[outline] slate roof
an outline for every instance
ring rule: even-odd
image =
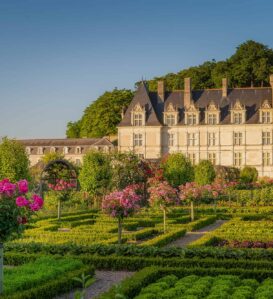
[[[212,100],[215,104],[220,107],[220,124],[230,124],[230,115],[229,111],[238,99],[246,108],[246,124],[254,124],[259,122],[259,109],[263,102],[263,101],[268,100],[271,104],[272,100],[272,90],[269,86],[262,88],[240,88],[228,89],[227,98],[222,98],[222,89],[216,89],[194,90],[192,92],[192,99],[194,103],[200,110],[200,124],[205,124],[205,109]],[[120,126],[131,126],[131,111],[137,103],[145,107],[147,112],[146,117],[146,125],[156,126],[163,125],[163,110],[171,103],[178,109],[179,115],[178,125],[184,125],[184,91],[182,90],[165,93],[165,100],[164,102],[157,98],[157,92],[148,92],[147,88],[143,82],[141,84],[128,108],[125,113],[123,118],[119,125]]]

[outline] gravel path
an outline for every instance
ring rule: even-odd
[[[124,279],[133,275],[134,273],[135,272],[119,271],[96,271],[95,274],[96,281],[87,289],[86,290],[86,299],[91,299],[95,298],[99,295],[108,290],[114,285],[119,283],[120,282]],[[75,291],[71,291],[73,292],[56,297],[55,299],[73,299],[74,297],[73,295]]]
[[[227,221],[225,220],[217,220],[216,222],[212,224],[195,231],[189,232],[186,233],[184,237],[178,239],[168,244],[166,247],[174,246],[181,247],[185,247],[191,243],[199,239],[209,232],[213,231],[218,228]]]

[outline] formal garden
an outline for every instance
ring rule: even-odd
[[[205,160],[194,166],[181,154],[172,154],[157,161],[141,161],[133,154],[90,152],[85,155],[82,167],[77,167],[57,153],[46,156],[40,165],[30,168],[24,151],[15,141],[5,140],[0,146],[0,298],[52,298],[151,299],[184,298],[188,299],[209,298],[273,298],[273,180],[265,177],[259,179],[256,169],[249,167],[239,170],[235,168],[216,166]]]

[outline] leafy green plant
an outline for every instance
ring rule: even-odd
[[[73,280],[79,282],[81,285],[82,290],[79,290],[75,292],[74,297],[76,299],[84,299],[86,294],[86,288],[90,287],[95,281],[95,278],[90,275],[85,275],[85,273],[82,273],[80,277],[74,277]]]

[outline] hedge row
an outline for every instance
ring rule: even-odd
[[[101,295],[98,299],[113,299],[117,298],[117,292],[128,298],[133,298],[138,295],[141,289],[152,283],[163,276],[173,274],[180,278],[184,276],[191,275],[195,275],[204,276],[208,275],[212,276],[225,275],[235,275],[240,277],[241,279],[246,278],[254,278],[261,281],[271,276],[272,277],[273,272],[268,270],[253,270],[235,269],[213,268],[205,269],[207,268],[198,268],[198,267],[189,269],[183,268],[168,268],[152,267],[148,267],[143,269],[135,274],[131,277],[123,281],[118,288],[114,287],[107,292]]]
[[[103,256],[83,254],[82,255],[70,256],[74,259],[80,259],[85,264],[91,264],[95,265],[97,269],[127,270],[134,271],[149,266],[176,267],[195,268],[193,267],[210,268],[233,268],[246,269],[273,270],[273,262],[266,260],[227,259],[207,258],[173,258],[151,257],[144,258],[140,257],[125,257],[113,255],[107,257]],[[37,254],[8,253],[7,253],[4,256],[6,265],[7,264],[16,266],[28,262],[34,261],[42,255]]]

